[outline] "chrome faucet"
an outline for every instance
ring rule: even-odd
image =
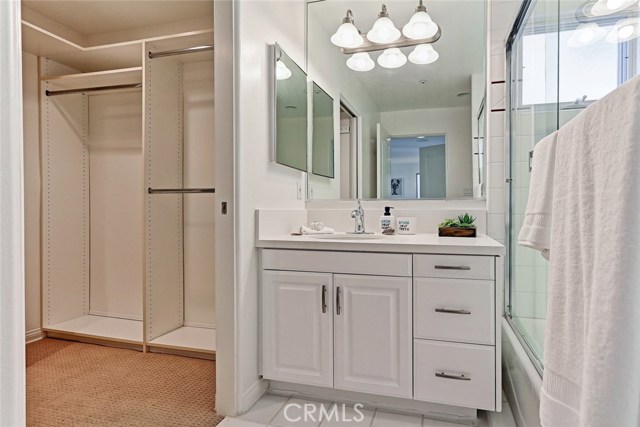
[[[359,207],[351,212],[351,216],[355,221],[354,234],[366,234],[364,223],[364,211],[361,205],[361,202],[358,198],[357,203]]]

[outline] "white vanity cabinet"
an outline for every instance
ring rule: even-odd
[[[340,252],[263,250],[262,260],[262,328],[263,376],[268,379],[397,397],[412,398],[412,316],[411,293],[411,256],[406,254],[372,254]]]

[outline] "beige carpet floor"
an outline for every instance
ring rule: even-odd
[[[223,418],[215,413],[215,362],[178,356],[147,353],[109,347],[50,339],[46,339],[27,345],[27,426],[136,426],[173,427],[182,426],[205,427],[217,425]]]

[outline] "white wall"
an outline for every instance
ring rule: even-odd
[[[380,112],[380,118],[382,126],[391,137],[423,135],[439,135],[444,134],[446,138],[447,176],[447,198],[464,197],[464,190],[472,188],[472,155],[471,151],[472,143],[470,116],[470,107],[456,107],[452,108],[410,110],[389,112]]]
[[[25,255],[25,326],[27,339],[37,339],[41,334],[41,317],[40,294],[41,289],[40,254],[40,205],[41,197],[40,174],[40,150],[39,101],[38,93],[39,89],[38,60],[36,56],[28,53],[23,53],[22,77],[23,85],[23,104],[24,126],[23,130],[24,146],[24,177]]]
[[[304,199],[297,199],[297,182],[303,183],[303,173],[270,162],[269,90],[267,44],[278,42],[282,49],[299,65],[304,66],[305,14],[305,0],[290,1],[247,1],[235,2],[235,16],[237,42],[235,46],[236,112],[242,112],[236,118],[235,132],[236,152],[236,184],[235,193],[237,198],[236,237],[236,347],[238,410],[242,412],[247,410],[261,394],[266,384],[258,378],[258,359],[259,355],[258,338],[258,252],[255,246],[255,212],[256,208],[304,209]]]
[[[20,2],[13,0],[0,2],[0,72],[0,118],[0,191],[0,269],[0,425],[9,427],[25,425],[25,393],[24,284],[24,251],[23,168],[22,86],[20,40],[21,35],[20,22]]]

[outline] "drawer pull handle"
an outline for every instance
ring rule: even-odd
[[[471,270],[471,267],[469,266],[459,266],[439,265],[435,265],[435,269],[448,270],[463,270],[467,271]]]
[[[436,371],[435,376],[441,378],[458,380],[465,381],[469,381],[472,379],[462,374],[458,375],[449,374],[442,372],[437,372]]]
[[[336,314],[339,315],[341,314],[341,300],[340,302],[341,290],[339,286],[336,289]]]
[[[327,311],[326,296],[327,291],[327,287],[328,286],[324,285],[322,287],[322,303],[321,301],[322,307],[322,312],[324,315]]]
[[[463,309],[451,309],[441,308],[437,308],[436,307],[435,312],[440,313],[457,314],[466,315],[470,315],[471,311]]]

